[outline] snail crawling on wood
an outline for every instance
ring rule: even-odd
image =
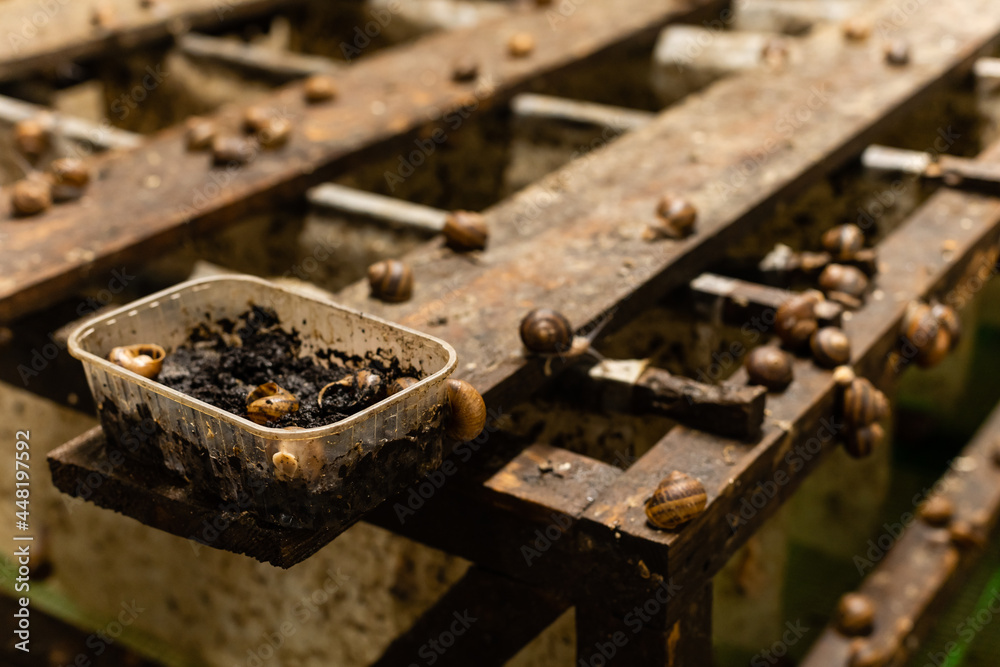
[[[889,414],[888,398],[867,379],[855,376],[853,370],[846,366],[836,368],[834,378],[842,388],[842,404],[843,416],[847,424],[845,447],[849,454],[856,458],[866,457],[885,441],[885,432],[879,422]]]
[[[654,240],[662,238],[670,238],[679,239],[690,235],[694,230],[697,220],[697,209],[686,199],[673,195],[666,195],[659,202],[657,208],[659,222],[648,226],[643,235],[644,240]]]
[[[909,306],[901,324],[901,336],[903,340],[903,354],[910,357],[920,366],[926,368],[939,364],[956,345],[961,335],[961,322],[956,312],[950,307],[940,303],[933,306],[921,303],[914,303]]]
[[[387,302],[403,302],[411,299],[413,288],[413,274],[410,266],[396,259],[390,259],[377,262],[369,267],[367,271],[372,296]]]
[[[277,420],[287,415],[298,411],[300,406],[299,401],[295,396],[274,382],[267,382],[253,389],[246,398],[247,418],[261,426]]]
[[[846,334],[840,329],[836,327],[825,327],[815,331],[810,340],[810,347],[817,364],[826,368],[833,368],[850,362],[851,351],[850,342]]]
[[[772,346],[762,346],[756,348],[748,354],[745,364],[750,383],[763,386],[773,391],[780,391],[786,388],[793,380],[793,365],[791,355],[784,351]]]
[[[155,344],[134,344],[136,345],[121,346],[113,348],[108,355],[108,360],[126,369],[149,379],[155,379],[160,373],[166,353],[163,347]]]
[[[460,250],[481,250],[485,248],[489,234],[488,228],[484,217],[479,213],[469,211],[457,210],[452,212],[446,217],[443,229],[443,233],[449,245]]]
[[[842,224],[828,230],[821,236],[821,243],[826,251],[830,253],[833,259],[841,261],[847,261],[855,258],[858,252],[863,248],[865,239],[863,231],[856,224]]]
[[[674,471],[660,482],[656,490],[646,503],[645,510],[648,522],[659,529],[672,530],[696,517],[704,511],[707,503],[707,495],[700,481],[682,472]]]
[[[820,275],[818,281],[820,286],[831,300],[837,301],[850,308],[856,308],[862,306],[862,298],[869,285],[869,281],[864,272],[854,266],[839,264],[828,264]]]
[[[832,304],[826,301],[824,295],[816,290],[808,290],[791,297],[778,308],[775,314],[774,332],[788,349],[797,350],[806,346],[820,326],[820,320],[830,318]]]
[[[86,189],[91,180],[90,171],[84,161],[78,158],[68,157],[55,160],[50,165],[49,174],[52,185],[52,196],[55,201],[64,201],[79,198]]]

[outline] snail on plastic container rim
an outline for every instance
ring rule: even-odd
[[[136,344],[132,345],[113,347],[108,356],[108,360],[115,364],[149,379],[155,379],[160,373],[166,353],[163,347],[155,344]]]

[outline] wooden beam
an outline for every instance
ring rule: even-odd
[[[0,121],[11,124],[30,119],[37,119],[51,132],[98,151],[113,149],[129,149],[141,146],[143,139],[141,135],[116,128],[108,122],[101,124],[95,123],[82,119],[57,113],[40,106],[9,97],[0,95]]]
[[[654,118],[655,114],[650,112],[533,93],[520,93],[511,100],[511,109],[516,118],[580,125],[587,125],[611,129],[621,132],[635,129],[644,126]]]
[[[189,57],[227,66],[255,76],[262,76],[272,80],[285,82],[315,74],[335,74],[342,70],[343,66],[327,58],[296,53],[281,49],[267,48],[230,39],[194,33],[188,33],[177,37],[177,48],[184,54]]]

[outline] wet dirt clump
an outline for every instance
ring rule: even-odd
[[[166,386],[239,416],[248,418],[247,395],[259,385],[272,381],[299,400],[299,408],[263,425],[280,428],[291,426],[307,428],[332,424],[358,412],[385,398],[390,384],[401,376],[420,377],[413,368],[402,368],[398,359],[350,356],[336,350],[319,350],[303,357],[301,336],[295,328],[285,331],[275,311],[254,305],[234,322],[229,320],[203,323],[191,331],[186,342],[167,355],[157,380]],[[361,370],[376,376],[361,384],[351,381]],[[320,404],[318,398],[324,386],[337,381],[343,382],[327,388]]]

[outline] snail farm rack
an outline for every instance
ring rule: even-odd
[[[403,152],[438,136],[449,118],[507,104],[518,114],[600,126],[613,116],[629,132],[486,209],[490,243],[478,262],[443,250],[435,238],[403,257],[418,269],[414,297],[401,305],[376,302],[361,281],[334,294],[337,301],[443,338],[459,351],[459,377],[477,388],[490,407],[509,406],[570,368],[561,359],[547,365],[523,355],[517,325],[532,307],[555,308],[575,324],[605,322],[611,332],[673,290],[686,289],[737,322],[772,312],[789,295],[783,290],[705,273],[740,239],[767,224],[776,206],[864,153],[865,161],[920,175],[942,186],[876,247],[879,296],[838,317],[850,339],[854,372],[887,389],[899,374],[900,326],[910,302],[942,300],[995,270],[1000,233],[1000,143],[971,158],[944,158],[932,165],[910,155],[872,147],[898,119],[962,78],[980,77],[983,86],[1000,77],[988,56],[1000,41],[1000,6],[993,0],[849,3],[855,26],[871,25],[871,35],[846,35],[841,20],[817,21],[809,33],[789,38],[779,66],[746,67],[656,114],[525,94],[532,85],[614,57],[630,45],[650,45],[667,25],[728,23],[742,4],[708,0],[569,0],[559,3],[497,3],[499,14],[470,27],[443,30],[348,63],[239,47],[203,33],[302,4],[291,1],[111,2],[114,13],[71,2],[50,18],[60,28],[19,44],[0,39],[0,83],[24,82],[71,59],[86,62],[119,50],[164,42],[280,81],[264,102],[285,109],[293,129],[282,151],[262,151],[214,194],[193,199],[209,183],[205,153],[188,152],[182,125],[144,137],[60,117],[57,131],[107,150],[89,157],[96,177],[84,202],[59,205],[31,219],[0,219],[0,318],[12,328],[72,296],[80,283],[128,261],[154,257],[182,239],[220,230],[248,212],[306,203],[436,229],[442,213],[324,183],[378,157]],[[575,608],[579,664],[710,665],[712,577],[800,485],[842,438],[816,438],[837,414],[838,388],[830,371],[796,358],[793,383],[780,394],[749,387],[742,367],[717,388],[650,371],[625,381],[584,375],[585,387],[612,395],[620,409],[674,415],[681,422],[625,469],[543,442],[524,442],[493,429],[468,464],[403,524],[388,501],[363,519],[475,563],[468,573],[407,632],[393,641],[378,665],[407,664],[427,635],[460,607],[481,619],[438,664],[502,664],[570,607]],[[854,637],[832,622],[803,662],[811,667],[901,665],[929,630],[929,620],[988,540],[1000,511],[1000,412],[994,413],[962,455],[972,464],[948,472],[952,516],[935,525],[917,521],[865,581],[860,592],[875,601],[870,633]],[[184,537],[209,518],[229,525],[215,545],[287,567],[307,558],[336,535],[278,529],[194,500],[168,482],[119,475],[107,462],[104,435],[95,428],[49,454],[54,484],[72,494],[90,474],[104,477],[87,500]],[[659,531],[647,524],[643,503],[672,469],[699,478],[708,493],[705,511],[676,531]],[[642,235],[664,193],[682,194],[698,208],[697,227],[685,238],[650,241]],[[302,78],[317,73],[332,75],[339,92],[331,104],[305,104]],[[64,403],[67,385],[82,388],[79,370],[67,367],[58,384],[33,383],[31,389]],[[39,114],[42,109],[3,97],[0,117],[12,123]],[[0,2],[0,26],[19,24],[32,2]],[[241,110],[224,108],[206,117],[236,125]],[[520,545],[544,544],[537,556],[526,560]],[[11,187],[0,190],[0,210],[10,210]]]

